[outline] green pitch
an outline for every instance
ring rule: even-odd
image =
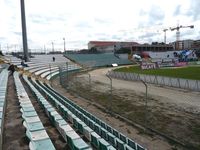
[[[200,66],[196,67],[191,67],[175,68],[169,68],[159,69],[143,70],[139,68],[141,67],[137,66],[132,66],[130,67],[125,67],[116,69],[113,71],[126,72],[136,73],[143,74],[154,75],[163,76],[179,78],[190,79],[196,80],[200,80]]]

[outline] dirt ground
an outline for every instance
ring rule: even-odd
[[[63,94],[74,100],[78,104],[103,120],[140,144],[149,149],[155,150],[160,149],[164,150],[173,149],[184,149],[173,144],[175,143],[168,142],[163,138],[151,133],[150,135],[144,134],[141,131],[134,127],[109,115],[103,111],[105,108],[109,109],[111,104],[113,111],[118,113],[124,117],[127,118],[133,122],[139,123],[144,125],[144,112],[145,86],[139,82],[134,82],[112,79],[113,87],[112,103],[110,100],[109,89],[109,79],[105,75],[109,69],[98,69],[90,72],[92,83],[88,86],[88,74],[81,75],[75,78],[71,87],[75,85],[75,92],[79,94],[79,96],[71,91],[71,95],[59,86],[58,79],[53,82],[53,87]],[[199,131],[200,119],[199,115],[200,111],[200,103],[199,99],[200,93],[172,88],[160,87],[152,85],[148,85],[148,126],[161,132],[183,143],[187,146],[193,145],[197,146],[200,145],[199,138],[200,140]],[[198,149],[191,146],[191,149]]]
[[[24,125],[23,127],[22,120],[23,122],[21,115],[19,102],[16,94],[16,90],[15,89],[13,76],[9,76],[8,83],[8,90],[6,102],[7,102],[6,113],[4,125],[4,133],[3,146],[3,150],[28,150],[29,148],[29,142],[25,135],[26,131]]]
[[[23,125],[22,113],[20,111],[20,104],[16,93],[14,81],[13,76],[9,76],[8,82],[8,86],[6,102],[6,104],[7,102],[5,114],[6,113],[4,121],[3,144],[3,150],[29,150],[29,144],[30,140],[27,138],[26,134],[26,130],[24,126]],[[69,149],[65,141],[57,130],[51,123],[49,119],[46,115],[44,111],[39,105],[36,100],[36,99],[32,94],[25,82],[22,82],[27,93],[43,125],[56,149],[60,150]]]
[[[150,150],[170,150],[176,146],[174,146],[169,144],[166,140],[159,136],[150,136],[143,134],[141,130],[139,130],[131,125],[128,125],[127,123],[116,118],[107,113],[103,110],[104,108],[100,105],[98,103],[92,102],[88,100],[68,92],[59,85],[57,81],[59,80],[54,80],[53,83],[53,87],[61,94],[69,98],[83,108],[87,110],[91,113],[98,117],[105,122],[115,128],[119,131],[123,133],[125,135],[129,137],[135,141],[139,143]]]

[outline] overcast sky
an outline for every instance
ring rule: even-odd
[[[55,49],[63,49],[63,38],[66,38],[66,49],[76,49],[87,48],[88,41],[95,40],[122,41],[133,41],[143,43],[155,41],[162,42],[164,41],[164,36],[163,29],[171,27],[176,27],[178,23],[183,26],[194,25],[194,29],[187,28],[185,29],[180,29],[181,39],[200,39],[200,0],[121,0],[25,0],[26,12],[27,35],[28,39],[28,47],[31,49],[43,49],[45,47],[49,49],[51,48],[51,43],[54,42]],[[20,8],[20,0],[0,0],[0,40],[1,48],[6,50],[7,44],[10,50],[14,49],[15,45],[17,49],[21,47],[22,43],[22,38]],[[167,42],[172,42],[176,40],[176,31],[167,31]]]

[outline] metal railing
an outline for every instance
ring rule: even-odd
[[[137,81],[142,80],[147,83],[159,85],[172,87],[184,89],[196,91],[200,91],[200,81],[198,80],[184,79],[180,78],[166,77],[164,76],[148,75],[134,73],[118,72],[113,71],[109,71],[108,73],[112,78],[116,78],[126,80]]]

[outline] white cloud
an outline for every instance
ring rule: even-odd
[[[163,34],[162,29],[176,26],[178,21],[182,25],[187,25],[194,24],[195,26],[194,30],[188,29],[181,29],[181,39],[188,39],[186,38],[194,39],[199,38],[200,24],[199,9],[197,9],[198,2],[194,0],[177,0],[172,2],[156,0],[142,0],[138,1],[130,0],[72,0],[74,1],[66,0],[28,0],[30,1],[25,1],[28,39],[29,48],[34,49],[43,48],[45,44],[50,50],[52,41],[55,43],[55,47],[59,49],[63,49],[63,37],[66,37],[66,45],[67,49],[73,49],[86,48],[89,40],[125,40],[141,42],[162,41],[164,33]],[[20,1],[4,0],[0,0],[0,42],[2,47],[6,48],[7,44],[12,45],[18,44],[20,48],[22,42],[21,33]],[[175,40],[175,31],[167,31],[167,41],[171,42]]]

